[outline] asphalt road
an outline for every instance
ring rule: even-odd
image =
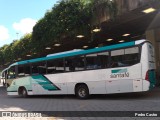
[[[132,93],[122,94],[102,95],[92,95],[89,99],[85,100],[80,100],[76,98],[76,97],[72,95],[64,96],[65,95],[57,96],[33,96],[26,98],[21,98],[18,96],[7,96],[5,87],[0,86],[0,111],[81,111],[83,115],[84,110],[85,111],[93,111],[93,116],[97,116],[94,114],[98,113],[97,114],[98,117],[92,117],[92,115],[88,116],[80,116],[76,117],[76,115],[73,117],[54,117],[53,115],[52,119],[62,119],[60,120],[66,119],[70,120],[71,119],[76,120],[74,119],[82,120],[80,119],[87,120],[99,119],[112,120],[122,120],[120,119],[126,120],[130,120],[128,119],[135,120],[152,120],[150,119],[156,120],[160,120],[160,118],[156,117],[106,117],[100,117],[98,112],[94,111],[115,111],[115,113],[118,111],[151,111],[153,112],[160,111],[160,86],[158,89],[158,87],[150,91],[142,93]],[[35,119],[37,118],[32,118]],[[40,118],[43,119],[45,118]]]

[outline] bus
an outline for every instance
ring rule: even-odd
[[[151,43],[144,39],[135,41],[127,42],[96,48],[85,50],[76,50],[47,55],[48,56],[44,57],[33,59],[16,62],[12,64],[2,72],[2,76],[6,79],[7,95],[18,95],[23,97],[27,97],[29,95],[76,95],[79,99],[84,99],[88,98],[92,94],[104,94],[127,93],[148,91],[154,88],[156,82],[155,75],[155,64],[154,49]]]

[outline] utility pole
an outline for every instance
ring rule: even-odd
[[[19,33],[17,31],[16,36],[17,34],[17,39],[18,41],[18,37]]]

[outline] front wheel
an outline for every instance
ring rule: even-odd
[[[27,97],[28,95],[27,90],[24,88],[20,88],[19,95],[22,97]]]
[[[87,99],[89,96],[89,91],[87,86],[85,85],[80,85],[76,88],[76,92],[75,90],[76,94],[76,96],[81,99]]]

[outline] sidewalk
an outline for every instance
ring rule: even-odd
[[[0,97],[4,96],[2,97],[7,96],[6,88],[7,87],[3,86],[4,85],[0,83]]]
[[[4,86],[2,85],[4,84],[0,83],[0,87]]]
[[[4,87],[3,84],[3,82],[0,82],[0,87]]]

